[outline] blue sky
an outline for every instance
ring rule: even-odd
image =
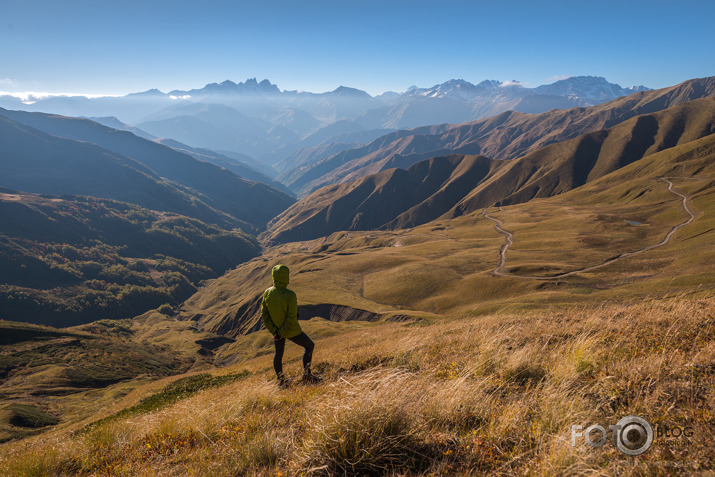
[[[642,84],[654,88],[669,86],[690,78],[715,75],[715,58],[712,35],[715,0],[563,2],[529,1],[326,1],[294,0],[217,1],[51,0],[0,0],[0,91],[25,91],[123,94],[157,88],[163,91],[194,88],[228,79],[238,82],[251,77],[266,78],[283,89],[323,92],[345,84],[376,94],[387,90],[402,91],[413,85],[428,87],[456,77],[476,83],[485,79],[518,80],[532,87],[566,76],[598,75],[625,86]]]

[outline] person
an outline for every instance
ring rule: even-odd
[[[303,366],[303,382],[310,383],[320,382],[320,378],[311,372],[311,365],[314,343],[302,330],[298,321],[297,304],[297,297],[294,291],[287,288],[289,281],[289,267],[279,264],[272,268],[273,286],[265,290],[262,301],[261,312],[262,319],[266,328],[273,336],[275,351],[273,363],[279,386],[284,387],[289,384],[283,373],[282,362],[286,338],[304,348],[302,360]]]

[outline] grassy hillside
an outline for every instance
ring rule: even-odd
[[[78,197],[46,197],[3,190],[0,194],[0,319],[66,326],[106,318],[128,318],[165,303],[176,305],[193,293],[201,280],[216,277],[227,269],[258,254],[260,248],[253,239],[239,232],[220,229],[186,217],[151,211],[131,204],[101,199]]]
[[[673,471],[691,473],[713,468],[715,457],[708,439],[711,433],[713,374],[713,299],[670,298],[627,305],[609,304],[516,313],[506,311],[477,317],[412,324],[384,323],[369,329],[344,330],[337,336],[317,339],[316,360],[327,381],[320,386],[296,386],[281,391],[271,382],[270,355],[248,359],[212,375],[198,375],[138,389],[123,400],[124,412],[109,407],[76,424],[66,423],[40,436],[2,445],[0,468],[4,475],[167,475],[256,475],[343,474],[456,475],[573,474],[665,475]],[[582,438],[572,447],[572,425],[613,424],[626,415],[642,415],[659,429],[687,428],[690,437],[659,437],[644,456],[629,458],[620,453],[611,442],[596,450],[585,445]],[[291,376],[297,372],[298,350],[289,346],[287,371]]]
[[[50,426],[72,419],[72,415],[84,407],[95,410],[107,401],[127,393],[133,384],[126,385],[126,381],[134,381],[135,385],[164,376],[174,375],[187,371],[196,359],[164,345],[136,340],[132,323],[128,320],[117,321],[100,320],[83,329],[62,330],[35,325],[0,320],[0,379],[2,383],[0,390],[0,442],[48,430]],[[113,393],[102,397],[105,388],[115,389]],[[100,402],[88,404],[94,398]]]
[[[656,113],[640,115],[611,128],[583,135],[571,140],[547,146],[525,156],[509,161],[490,160],[484,157],[452,155],[418,162],[406,170],[392,169],[352,182],[325,187],[304,198],[270,222],[265,238],[269,241],[282,242],[313,239],[342,230],[363,230],[412,227],[440,218],[455,217],[497,204],[507,205],[526,202],[536,197],[546,197],[566,192],[657,152],[696,140],[715,133],[715,98],[704,98],[679,105]]]

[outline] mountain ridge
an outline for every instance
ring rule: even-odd
[[[127,131],[113,129],[88,120],[40,113],[0,110],[0,115],[43,131],[50,135],[90,143],[133,159],[163,178],[183,188],[211,207],[233,216],[241,222],[253,224],[253,227],[261,228],[267,221],[294,201],[288,195],[266,184],[246,180],[229,171],[208,162],[200,161],[191,156],[155,142],[141,138]],[[29,141],[26,147],[32,148]]]
[[[569,140],[550,144],[512,160],[503,160],[471,155],[453,155],[416,162],[406,169],[389,169],[352,181],[327,186],[302,199],[270,222],[264,238],[271,243],[314,239],[341,230],[366,230],[384,228],[392,229],[413,227],[440,218],[454,218],[497,203],[506,205],[526,202],[534,198],[556,195],[576,188],[651,154],[711,135],[715,133],[715,97],[706,97],[671,107],[662,111],[635,116],[611,128],[589,132]],[[435,174],[448,179],[434,180]]]
[[[30,193],[46,193],[58,195],[72,194],[98,197],[129,202],[154,210],[163,210],[193,217],[212,223],[233,227],[249,225],[212,208],[197,198],[161,180],[157,173],[135,160],[91,143],[80,142],[51,135],[27,125],[0,115],[0,135],[3,153],[0,157],[1,185],[7,188]]]
[[[332,183],[354,180],[363,175],[379,172],[391,158],[398,154],[417,154],[416,160],[425,159],[424,154],[442,155],[445,150],[458,151],[464,154],[478,154],[497,159],[512,159],[549,144],[569,139],[593,130],[606,129],[637,115],[656,111],[694,99],[715,95],[715,77],[690,80],[668,88],[640,92],[595,106],[552,111],[536,114],[507,111],[488,118],[457,124],[442,124],[394,132],[379,138],[371,143],[324,158],[313,164],[302,164],[297,170],[285,172],[284,176],[292,176],[287,185],[301,196]]]
[[[547,90],[491,80],[485,80],[475,85],[464,80],[450,80],[430,88],[411,88],[402,93],[387,93],[375,96],[356,88],[344,86],[322,93],[281,90],[269,81],[252,78],[238,83],[228,80],[189,90],[175,90],[165,93],[155,89],[119,97],[86,98],[81,96],[69,97],[30,98],[24,103],[17,98],[8,96],[0,97],[0,107],[58,114],[76,117],[118,117],[124,123],[144,129],[152,135],[177,140],[191,146],[217,150],[228,150],[249,155],[262,160],[269,165],[280,162],[302,147],[301,141],[320,130],[337,122],[347,121],[340,134],[379,129],[406,129],[440,123],[460,123],[494,115],[510,109],[522,110],[526,112],[541,112],[556,108],[590,105],[637,91],[643,87],[624,88],[606,81],[594,86],[594,79],[575,77],[555,83]],[[213,103],[233,108],[244,118],[226,122],[221,112],[212,111],[208,114],[190,110],[192,105],[205,105]],[[189,110],[181,111],[187,105]]]

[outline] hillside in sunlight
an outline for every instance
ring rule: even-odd
[[[258,323],[256,303],[267,283],[261,280],[278,260],[294,269],[293,285],[303,304],[340,304],[389,317],[396,314],[417,317],[447,314],[461,316],[507,306],[519,308],[548,303],[572,304],[585,301],[647,297],[651,293],[676,293],[698,284],[704,287],[713,281],[711,247],[714,205],[712,180],[715,139],[712,135],[651,155],[564,194],[499,208],[487,208],[489,215],[500,220],[503,228],[513,233],[513,243],[506,256],[506,266],[514,276],[496,278],[491,272],[497,267],[504,236],[494,229],[495,222],[483,215],[482,208],[454,219],[441,219],[407,230],[356,232],[337,232],[326,238],[275,246],[213,282],[182,305],[182,316],[199,320],[209,330],[247,331]],[[696,219],[677,233],[679,240],[596,270],[575,275],[566,279],[540,280],[520,279],[519,274],[555,275],[598,264],[618,255],[659,243],[672,228],[690,218],[681,205],[682,198],[670,191],[661,177],[672,177],[676,190],[689,195]]]
[[[68,413],[36,409],[36,415],[48,411],[65,419],[40,435],[1,445],[0,470],[4,475],[299,475],[309,472],[316,475],[443,475],[466,474],[512,475],[521,473],[654,475],[665,465],[683,466],[688,473],[714,468],[715,455],[707,440],[693,437],[711,435],[713,372],[713,298],[648,299],[634,304],[607,304],[517,312],[507,311],[455,320],[442,319],[409,323],[380,323],[355,327],[327,327],[317,319],[306,322],[304,327],[317,341],[316,365],[326,380],[319,386],[299,385],[280,391],[271,380],[270,357],[256,340],[242,344],[251,353],[239,363],[223,369],[126,387],[112,386],[106,393],[121,396]],[[613,422],[634,413],[663,428],[686,427],[693,438],[658,438],[646,455],[629,459],[610,443],[594,451],[581,440],[571,447],[571,426]],[[298,349],[288,348],[288,374],[297,372]],[[17,414],[19,405],[4,412]]]
[[[452,155],[444,157],[435,157],[415,163],[406,170],[394,168],[350,182],[325,187],[302,199],[271,221],[265,237],[270,242],[285,242],[315,239],[341,230],[401,229],[426,223],[435,219],[455,217],[497,204],[507,205],[527,202],[532,199],[564,193],[650,155],[715,133],[715,98],[703,98],[675,106],[655,113],[636,116],[611,128],[585,134],[572,139],[543,147],[521,157],[507,161],[489,159],[483,156]]]

